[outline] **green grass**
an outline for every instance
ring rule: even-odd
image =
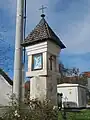
[[[79,112],[67,112],[66,117],[68,118],[65,120],[90,120],[90,110],[83,110]],[[63,118],[61,112],[59,112],[58,120],[63,120]]]

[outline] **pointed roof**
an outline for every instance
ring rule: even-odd
[[[33,44],[40,42],[47,41],[45,40],[50,40],[54,42],[58,45],[59,45],[61,49],[65,48],[65,46],[60,40],[58,37],[53,31],[48,24],[44,18],[43,16],[39,23],[29,35],[27,36],[25,40],[22,44],[22,46],[26,46],[25,47],[30,45]]]

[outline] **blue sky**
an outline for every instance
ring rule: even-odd
[[[45,11],[47,21],[51,27],[60,38],[66,46],[66,49],[62,50],[60,58],[66,67],[75,67],[79,68],[81,72],[86,71],[90,71],[90,25],[90,0],[37,0],[27,0],[27,18],[26,35],[37,25],[41,18],[40,17],[41,12],[38,9],[42,6],[40,5],[44,5],[48,8]],[[14,54],[13,56],[14,51],[15,35],[16,7],[16,0],[1,0],[0,3],[0,57],[2,65],[0,65],[0,67],[4,68],[4,70],[8,73],[11,78],[13,78],[13,64]],[[8,57],[8,59],[3,59],[5,58],[4,56]]]

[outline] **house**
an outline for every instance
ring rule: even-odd
[[[13,82],[8,76],[1,68],[0,71],[0,106],[7,106],[11,100],[10,99],[10,95],[12,95],[12,90]]]
[[[86,87],[79,84],[74,84],[64,83],[62,84],[58,84],[57,87],[57,91],[60,95],[62,92],[62,101],[63,105],[65,105],[71,107],[86,107],[87,101],[86,96],[86,92],[87,88]]]
[[[8,102],[11,102],[10,96],[12,95],[13,91],[12,87],[13,89],[13,82],[8,76],[1,68],[0,70],[0,106],[6,106],[10,103]],[[25,97],[27,97],[28,93],[30,90],[30,81],[26,81],[25,84]]]

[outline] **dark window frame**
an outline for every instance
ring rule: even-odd
[[[31,65],[32,63],[31,67],[32,65],[32,71],[41,70],[43,69],[43,53],[36,53],[38,54],[33,54],[32,56],[32,60]],[[41,68],[34,69],[34,58],[35,56],[39,56],[40,54],[42,61],[41,66],[42,64]]]

